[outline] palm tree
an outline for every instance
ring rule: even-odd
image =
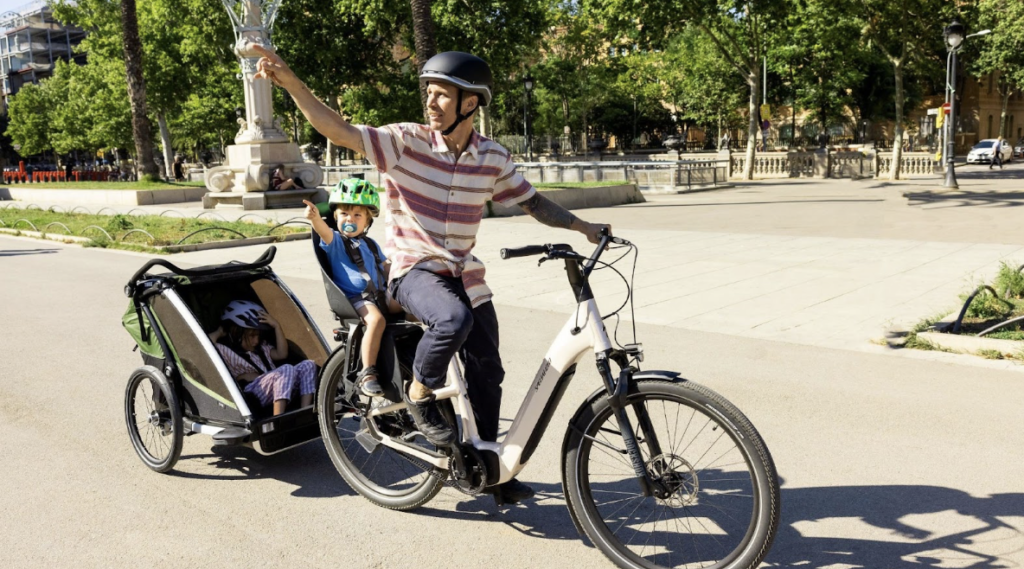
[[[153,159],[152,130],[146,108],[146,95],[142,59],[143,55],[141,42],[139,37],[136,4],[136,0],[121,0],[121,8],[124,54],[132,119],[132,128],[135,147],[135,155],[140,174],[145,178],[158,179],[158,169]]]
[[[411,0],[411,4],[413,23],[415,55],[415,61],[418,73],[422,73],[423,67],[428,59],[437,53],[434,27],[432,19],[430,0]],[[426,107],[426,87],[421,82],[420,89],[424,110]]]

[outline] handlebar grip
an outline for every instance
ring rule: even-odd
[[[502,248],[500,251],[500,255],[502,259],[506,259],[543,254],[548,253],[548,246],[544,245],[531,245],[517,248]]]

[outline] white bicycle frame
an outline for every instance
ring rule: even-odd
[[[455,357],[449,366],[447,386],[433,391],[437,400],[454,399],[454,406],[461,429],[462,442],[479,450],[493,452],[498,456],[499,470],[498,484],[509,481],[522,470],[539,441],[561,395],[559,391],[575,372],[575,367],[588,351],[598,354],[612,349],[595,300],[589,299],[579,303],[576,310],[553,341],[507,434],[500,444],[480,439],[465,380]],[[442,469],[448,470],[448,460],[382,435],[381,444]],[[406,407],[404,401],[369,411],[371,417],[393,412]]]

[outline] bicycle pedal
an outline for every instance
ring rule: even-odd
[[[368,453],[372,453],[380,445],[380,441],[373,437],[365,427],[355,433],[355,439],[363,448]]]

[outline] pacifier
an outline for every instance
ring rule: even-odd
[[[355,233],[358,229],[357,225],[351,222],[344,222],[341,227],[343,233]]]

